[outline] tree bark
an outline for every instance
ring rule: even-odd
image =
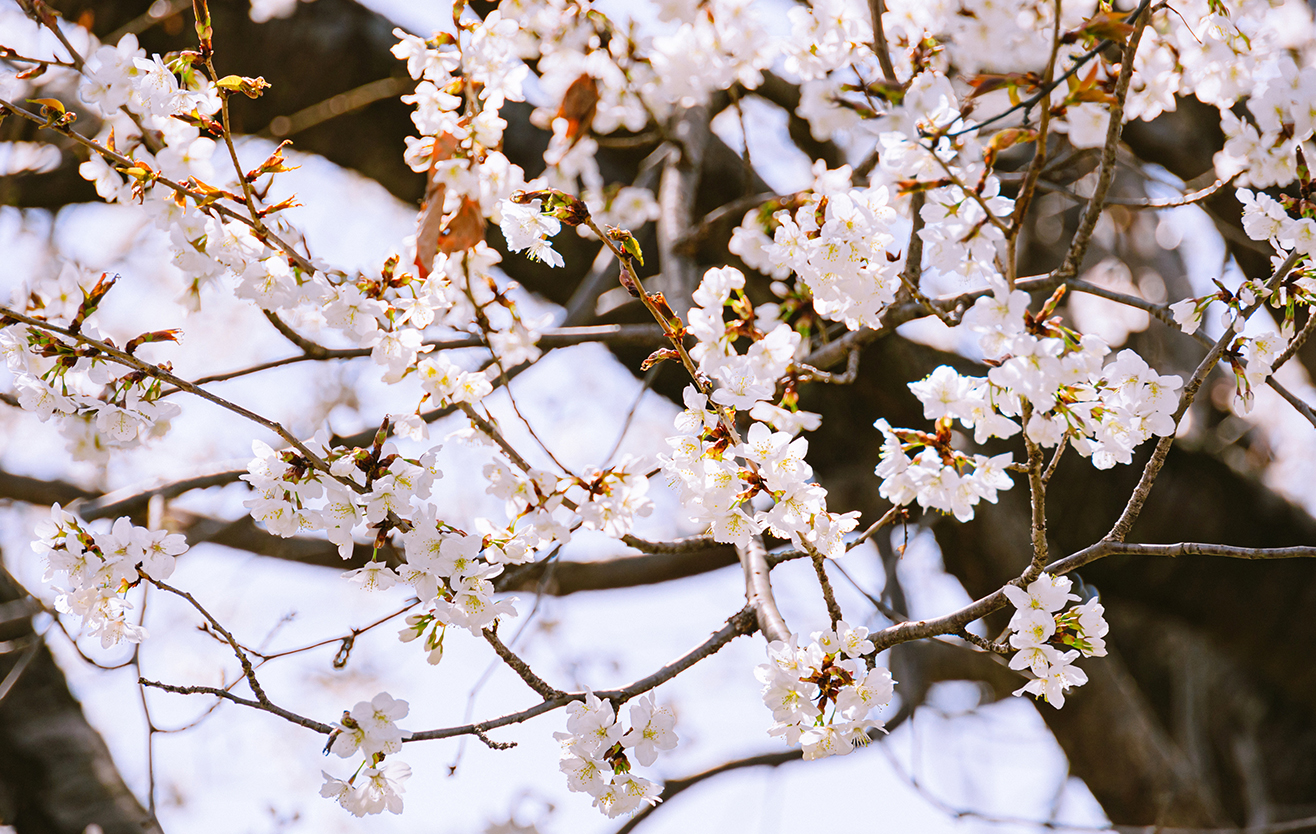
[[[99,826],[107,834],[157,834],[161,830],[123,782],[101,737],[88,723],[42,637],[35,633],[31,618],[41,608],[9,574],[0,567],[0,645],[7,649],[0,657],[0,759],[0,823],[11,825],[21,834],[82,834],[90,824]]]

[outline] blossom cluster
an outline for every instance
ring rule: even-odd
[[[825,318],[843,322],[851,329],[878,326],[880,313],[893,301],[900,285],[898,261],[888,256],[895,243],[896,211],[889,203],[888,189],[883,185],[867,189],[849,189],[850,173],[849,165],[832,172],[820,163],[815,166],[816,182],[809,199],[792,214],[785,208],[772,217],[776,224],[772,244],[763,248],[762,257],[773,263],[788,266],[808,288],[816,313]]]
[[[835,514],[826,510],[826,491],[812,480],[812,468],[804,461],[809,441],[793,436],[803,427],[817,427],[816,416],[783,406],[796,404],[790,393],[778,398],[779,385],[793,367],[802,342],[800,334],[778,317],[778,309],[765,304],[756,311],[742,291],[745,279],[741,271],[728,267],[708,270],[693,295],[694,305],[689,314],[689,331],[698,341],[690,351],[701,377],[716,382],[710,397],[691,385],[683,393],[686,408],[674,421],[678,434],[667,439],[673,454],[659,457],[691,520],[708,524],[716,540],[745,546],[753,536],[765,531],[793,541],[798,547],[835,557],[843,552],[843,536],[857,525],[857,513]],[[743,440],[734,432],[727,415],[746,410],[754,420]],[[740,339],[751,342],[744,355],[735,346]],[[755,511],[752,501],[757,495],[767,508]]]
[[[763,685],[762,697],[776,722],[769,731],[770,735],[783,737],[789,746],[799,744],[806,759],[849,754],[856,745],[865,746],[870,740],[869,731],[882,728],[882,721],[868,718],[872,710],[887,705],[893,694],[893,681],[887,668],[871,666],[866,659],[875,651],[866,627],[850,625],[840,619],[833,629],[814,633],[808,646],[800,647],[795,634],[787,641],[774,641],[767,646],[769,662],[756,667],[756,676]]]
[[[319,448],[329,466],[328,474],[312,468],[307,460],[294,452],[279,453],[257,440],[252,445],[257,454],[244,477],[256,494],[245,502],[255,520],[262,521],[270,532],[285,537],[309,530],[323,530],[345,559],[351,555],[355,542],[353,533],[369,526],[383,530],[404,525],[407,561],[397,572],[378,558],[344,575],[366,590],[383,590],[405,580],[432,609],[424,625],[442,628],[452,623],[478,634],[501,616],[516,615],[512,600],[494,600],[492,579],[501,573],[503,561],[524,561],[534,552],[528,548],[490,547],[480,559],[484,538],[459,532],[439,519],[433,505],[427,502],[434,479],[442,475],[434,464],[435,450],[414,461],[399,456],[392,444],[384,444],[375,455],[365,450]]]
[[[1056,708],[1063,707],[1067,690],[1088,682],[1087,674],[1073,664],[1080,657],[1099,657],[1107,655],[1104,638],[1110,628],[1104,618],[1104,608],[1097,598],[1062,612],[1069,602],[1081,599],[1071,592],[1072,584],[1070,578],[1043,573],[1025,588],[1007,584],[1003,591],[1016,610],[1010,621],[1010,646],[1017,650],[1010,661],[1010,668],[1031,673],[1033,678],[1013,694],[1028,693],[1045,700]]]
[[[1316,280],[1311,267],[1316,251],[1316,208],[1309,200],[1296,201],[1282,194],[1282,202],[1264,193],[1238,187],[1235,192],[1243,207],[1242,220],[1245,233],[1253,240],[1270,243],[1274,250],[1273,262],[1277,264],[1295,255],[1302,256],[1294,271],[1274,290],[1258,279],[1245,280],[1234,291],[1217,282],[1218,291],[1205,296],[1188,298],[1168,306],[1174,320],[1185,333],[1194,334],[1201,326],[1209,309],[1217,302],[1222,302],[1219,318],[1220,326],[1235,335],[1226,354],[1235,375],[1237,401],[1243,413],[1250,413],[1254,400],[1254,389],[1273,373],[1273,363],[1296,333],[1297,310],[1300,306],[1311,307],[1316,300]],[[1279,331],[1264,329],[1259,332],[1244,333],[1247,313],[1259,304],[1266,304],[1279,322]],[[1310,177],[1303,171],[1304,188],[1310,188]]]
[[[952,426],[956,423],[973,430],[975,443],[1014,436],[1023,428],[1029,440],[1044,448],[1068,443],[1101,470],[1131,462],[1133,449],[1151,437],[1172,435],[1182,379],[1157,373],[1134,350],[1122,350],[1113,361],[1102,363],[1110,348],[1098,337],[1079,334],[1046,315],[1054,299],[1038,314],[1028,313],[1028,294],[1000,287],[980,298],[966,314],[962,326],[980,334],[979,345],[993,365],[985,377],[966,376],[946,365],[908,386],[922,404],[925,417],[936,421],[936,433],[893,428],[883,419],[874,424],[886,438],[876,474],[883,479],[880,495],[901,506],[913,502],[969,520],[979,499],[995,503],[997,490],[1013,486],[1007,472],[1014,459],[1010,453],[989,457],[957,450]]]
[[[658,30],[613,20],[587,2],[506,0],[482,19],[459,2],[451,31],[426,39],[400,31],[393,52],[417,83],[404,161],[428,180],[415,234],[373,274],[345,271],[277,240],[300,237],[268,187],[288,167],[279,147],[251,172],[213,166],[223,80],[207,78],[194,53],[149,57],[132,34],[104,46],[79,26],[66,27],[87,61],[78,73],[61,62],[22,77],[0,70],[0,94],[19,102],[76,74],[76,93],[101,124],[81,173],[106,201],[132,206],[168,237],[187,303],[199,308],[204,291],[220,290],[370,355],[388,385],[414,383],[415,410],[389,419],[397,435],[428,438],[422,406],[477,408],[511,369],[539,358],[540,321],[523,316],[484,229],[496,223],[509,250],[563,267],[550,242],[565,218],[533,193],[577,194],[598,224],[636,230],[660,213],[649,188],[605,182],[596,136],[660,125],[666,153],[682,153],[668,122],[732,89],[757,90],[769,67],[799,87],[798,115],[817,139],[870,158],[861,166],[814,164],[811,186],[746,213],[729,246],[746,265],[771,277],[780,303],[751,304],[744,275],[730,266],[705,273],[683,330],[698,372],[661,463],[686,512],[721,541],[741,545],[766,532],[827,558],[841,556],[858,513],[830,513],[798,432],[817,427],[819,416],[797,409],[808,347],[839,329],[880,328],[894,305],[943,291],[986,290],[961,321],[991,368],[978,377],[944,366],[909,386],[934,430],[895,428],[882,419],[881,496],[971,520],[978,504],[1013,486],[1014,455],[968,452],[963,428],[978,445],[1019,435],[1044,448],[1069,444],[1101,469],[1128,462],[1141,442],[1173,434],[1181,384],[1127,349],[1119,353],[1053,318],[1058,296],[1034,314],[1004,261],[1015,208],[993,170],[998,152],[1037,140],[1030,121],[975,122],[975,114],[1005,112],[1043,66],[1096,60],[1050,92],[1048,118],[1075,149],[1104,145],[1114,104],[1114,65],[1091,49],[1103,32],[1129,27],[1093,3],[889,0],[883,22],[889,62],[878,60],[873,23],[862,3],[822,0],[789,11],[790,36],[779,36],[753,0],[660,0]],[[408,459],[382,437],[370,448],[331,447],[324,435],[291,451],[252,444],[250,515],[277,536],[322,532],[347,559],[362,540],[374,540],[374,560],[346,575],[366,590],[409,584],[423,603],[401,632],[439,662],[448,625],[479,634],[517,611],[494,587],[505,566],[535,561],[585,527],[621,539],[652,509],[644,461],[559,475],[503,453],[483,470],[488,493],[505,502],[505,517],[453,527],[430,499],[438,447]],[[1154,10],[1136,54],[1124,119],[1152,119],[1189,94],[1221,110],[1227,145],[1214,161],[1218,176],[1258,188],[1309,180],[1303,155],[1316,127],[1316,70],[1266,12],[1268,0],[1190,0]],[[113,374],[106,353],[59,333],[12,323],[0,329],[0,344],[21,406],[46,421],[56,414],[79,455],[98,459],[164,432],[179,410],[149,373]],[[759,676],[779,734],[810,758],[847,753],[881,725],[867,715],[892,697],[890,673],[871,664],[867,630],[839,622],[801,649],[796,638],[772,644]],[[119,519],[108,530],[85,524],[56,505],[33,545],[68,583],[58,600],[108,646],[146,633],[127,621],[125,591],[143,577],[167,579],[184,540]],[[592,694],[569,706],[562,764],[572,790],[587,792],[609,817],[658,801],[656,785],[629,772],[676,745],[672,715],[647,696],[631,704],[629,732],[619,725],[613,704]],[[1010,585],[1012,665],[1036,676],[1022,689],[1057,705],[1086,678],[1075,658],[1104,655],[1104,611],[1096,600],[1071,608],[1070,580],[1043,575],[1024,590]],[[1172,316],[1191,334],[1212,304],[1223,302],[1222,325],[1239,333],[1228,350],[1245,407],[1293,334],[1294,308],[1316,295],[1310,273],[1271,290],[1254,283],[1170,305]],[[383,760],[400,747],[407,704],[382,694],[344,714],[329,750],[365,760],[348,781],[327,775],[322,792],[358,815],[400,810],[407,765]],[[88,339],[110,342],[89,319],[109,286],[70,263],[15,293],[15,306]],[[1316,207],[1240,189],[1246,233],[1277,250],[1316,258]],[[536,97],[533,121],[552,133],[535,180],[503,153],[504,104]],[[473,338],[492,355],[479,370],[438,351],[437,331]],[[1260,298],[1285,311],[1279,334],[1242,335],[1244,314]],[[4,21],[24,53],[39,54],[35,24]],[[297,0],[252,0],[253,20],[290,13]],[[403,540],[406,561],[395,568],[378,557],[389,536]],[[252,223],[213,210],[221,199],[251,215]],[[491,441],[477,424],[465,436]]]
[[[128,449],[167,432],[170,420],[182,411],[175,403],[163,399],[163,390],[159,381],[127,369],[120,376],[117,363],[101,349],[48,330],[15,324],[0,329],[0,353],[13,377],[19,405],[45,422],[55,416],[76,459],[104,461],[112,449]],[[84,338],[114,344],[88,320],[96,306],[87,302],[88,297],[102,299],[114,282],[103,275],[98,279],[67,263],[57,279],[33,297],[43,306],[48,322],[75,326]],[[165,332],[139,336],[139,341],[178,339],[175,333]]]
[[[811,480],[812,468],[803,460],[809,446],[805,438],[797,438],[759,422],[752,423],[743,443],[735,443],[715,411],[709,409],[708,398],[691,385],[684,393],[686,408],[675,420],[679,434],[667,440],[673,454],[659,457],[686,511],[693,521],[707,523],[715,540],[747,547],[752,537],[766,531],[795,543],[798,548],[834,558],[844,553],[844,536],[857,526],[858,513],[835,514],[826,510],[826,490]],[[755,512],[750,500],[757,496],[771,499],[771,507]]]
[[[57,587],[56,610],[81,618],[90,635],[99,637],[103,648],[109,648],[120,641],[139,642],[148,635],[146,629],[127,620],[127,611],[132,607],[125,594],[145,577],[161,582],[169,578],[175,569],[176,557],[187,551],[188,545],[182,535],[134,526],[128,518],[118,518],[108,528],[98,525],[94,528],[55,503],[49,517],[36,526],[33,548],[47,563],[46,582],[62,576],[68,587]]]
[[[619,722],[612,702],[587,692],[584,701],[575,701],[567,706],[567,732],[553,734],[563,744],[559,768],[566,774],[570,791],[588,793],[594,800],[594,805],[611,818],[634,811],[644,803],[655,804],[659,801],[660,786],[631,772],[631,756],[642,766],[651,766],[656,760],[658,752],[674,749],[679,741],[673,730],[675,716],[667,707],[658,707],[651,693],[637,699],[629,706],[630,730]]]
[[[322,797],[335,799],[342,807],[358,817],[380,813],[385,810],[399,815],[403,810],[402,783],[412,775],[409,766],[396,760],[385,762],[384,758],[400,751],[402,742],[412,734],[395,726],[395,722],[408,714],[409,706],[406,701],[392,698],[388,693],[380,693],[370,701],[359,702],[350,710],[345,712],[331,735],[326,750],[346,760],[359,752],[365,759],[349,779],[343,780],[322,771],[325,780],[320,792]]]

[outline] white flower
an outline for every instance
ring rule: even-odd
[[[632,729],[619,740],[625,748],[632,748],[636,758],[642,766],[651,766],[656,760],[658,751],[674,749],[677,745],[678,739],[672,729],[676,718],[668,709],[657,707],[652,694],[650,693],[632,702],[629,715]]]
[[[623,737],[624,728],[616,723],[616,715],[611,702],[603,701],[592,693],[587,693],[584,701],[575,701],[568,705],[566,709],[568,715],[567,730],[576,740],[572,748],[591,755],[604,752]]]
[[[1065,699],[1065,692],[1072,687],[1084,685],[1088,680],[1086,673],[1072,664],[1079,656],[1079,651],[1071,651],[1058,656],[1053,660],[1045,676],[1028,682],[1025,686],[1015,691],[1014,695],[1020,695],[1026,692],[1045,699],[1048,703],[1057,708],[1063,707]]]
[[[1104,105],[1093,101],[1068,107],[1066,114],[1069,140],[1075,148],[1093,148],[1103,146],[1107,137],[1107,130],[1110,118],[1110,110]]]
[[[1066,576],[1053,577],[1043,572],[1039,577],[1028,585],[1026,590],[1013,585],[1004,586],[1003,591],[1011,603],[1019,610],[1016,614],[1016,618],[1029,609],[1038,609],[1049,613],[1057,611],[1064,607],[1067,601],[1076,601],[1080,598],[1071,593],[1072,581]],[[1014,619],[1010,627],[1014,629]]]
[[[892,677],[887,669],[879,667],[871,670],[861,679],[851,686],[842,687],[837,699],[837,708],[848,720],[863,720],[871,710],[889,703],[894,691]]]
[[[561,255],[554,250],[547,239],[557,234],[561,227],[560,221],[550,215],[542,213],[540,200],[534,200],[523,205],[507,200],[502,203],[500,228],[510,250],[514,252],[528,250],[529,257],[555,267],[565,265]]]
[[[142,552],[142,571],[152,578],[161,581],[169,578],[175,567],[175,557],[187,551],[188,547],[185,537],[179,534],[171,534],[163,530],[151,531],[144,528],[135,528],[133,532],[134,546]]]
[[[396,585],[399,576],[391,570],[385,563],[376,561],[368,563],[361,568],[346,572],[341,576],[351,580],[365,590],[371,591],[378,590],[385,590]]]

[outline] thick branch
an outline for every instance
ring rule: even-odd
[[[777,607],[770,583],[770,568],[761,535],[753,535],[748,546],[736,546],[736,551],[745,575],[747,605],[754,613],[759,628],[769,641],[789,641],[791,633]]]

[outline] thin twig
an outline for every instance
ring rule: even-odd
[[[1044,464],[1040,447],[1029,435],[1027,428],[1033,411],[1031,403],[1023,398],[1021,422],[1025,429],[1022,433],[1028,457],[1027,464],[1031,510],[1030,527],[1032,550],[1032,557],[1030,565],[1024,575],[1023,584],[1028,584],[1038,577],[1046,563],[1048,554],[1046,515],[1046,487],[1043,470]]]
[[[258,229],[247,216],[220,203],[208,202],[208,196],[163,176],[152,174],[150,180],[151,184],[160,184],[186,197],[191,197],[202,211],[212,211],[223,217],[243,223],[258,231],[263,242],[272,242],[301,269],[309,275],[316,271],[310,260],[273,232],[263,225]],[[71,139],[123,168],[133,168],[137,163],[133,160],[98,144],[68,127],[50,123],[40,116],[4,99],[0,99],[0,107]]]
[[[1316,310],[1309,309],[1308,318],[1303,327],[1293,338],[1283,351],[1278,355],[1272,364],[1272,373],[1276,371],[1291,359],[1301,348],[1316,330]]]
[[[1035,151],[1016,199],[1012,218],[1005,239],[1007,252],[1005,258],[1007,286],[1013,292],[1017,275],[1017,249],[1018,237],[1023,228],[1026,215],[1034,195],[1036,183],[1046,163],[1048,134],[1051,116],[1050,97],[1044,97],[1041,101],[1041,111],[1037,134],[1033,141]],[[1050,54],[1043,76],[1043,85],[1050,84],[1053,78],[1060,42],[1061,1],[1054,0],[1054,21]]]
[[[1044,488],[1053,475],[1065,450],[1069,446],[1069,442],[1062,442],[1057,445],[1057,448],[1041,477],[1041,483]]]
[[[1141,510],[1174,440],[1172,432],[1158,441],[1151,457],[1145,465],[1140,479],[1123,511],[1105,538],[1120,541],[1125,538]],[[1197,392],[1208,374],[1212,370],[1235,335],[1235,327],[1240,327],[1264,302],[1264,298],[1259,298],[1246,309],[1232,327],[1227,330],[1207,353],[1182,391],[1178,407],[1172,416],[1173,422],[1177,425],[1193,401]],[[1267,288],[1273,290],[1295,265],[1302,255],[1295,250],[1277,269],[1267,284]]]
[[[290,722],[322,734],[327,735],[334,731],[334,727],[291,712],[276,705],[244,698],[224,689],[205,686],[180,686],[149,680],[143,677],[138,682],[145,686],[176,694],[203,694],[213,696],[255,709],[276,715]]]
[[[882,529],[904,515],[906,511],[903,506],[894,506],[882,516],[855,539],[846,545],[847,552],[858,546],[869,539]]]
[[[1232,181],[1232,177],[1227,180],[1217,180],[1205,187],[1191,191],[1177,197],[1162,199],[1140,198],[1114,198],[1108,197],[1105,201],[1106,205],[1122,206],[1133,209],[1164,209],[1180,207],[1196,204],[1208,198]],[[1086,202],[1091,199],[1061,185],[1045,180],[1039,180],[1036,185],[1038,189],[1061,195],[1079,203]],[[1009,182],[1009,174],[998,175],[1003,182]]]
[[[832,627],[835,628],[838,622],[845,618],[835,597],[834,591],[826,573],[826,559],[822,554],[810,547],[810,555],[822,592]]]
[[[280,424],[222,398],[153,364],[149,363],[104,342],[88,337],[84,334],[28,316],[6,307],[0,306],[0,316],[8,317],[41,329],[56,333],[97,349],[118,363],[139,371],[153,378],[169,383],[179,389],[198,396],[271,430],[310,461],[316,468],[324,472],[329,472],[329,465]],[[361,487],[352,481],[343,482],[359,491]]]
[[[327,645],[340,644],[347,640],[353,639],[407,612],[420,603],[419,599],[415,598],[399,609],[380,618],[362,627],[352,628],[347,634],[321,640],[296,648],[270,653],[266,653],[252,649],[247,650],[261,659],[261,665],[272,660],[306,652]]]
[[[501,432],[487,419],[479,414],[470,403],[462,402],[458,407],[470,420],[478,430],[493,440],[500,449],[518,469],[528,474],[532,469],[531,465],[519,454],[503,436]]]
[[[1196,555],[1255,560],[1302,558],[1316,558],[1316,546],[1301,546],[1278,548],[1251,548],[1190,542],[1174,544],[1131,544],[1111,539],[1105,539],[1052,563],[1044,571],[1052,575],[1062,575],[1104,558],[1115,555],[1131,555],[1173,557],[1184,555]],[[897,623],[870,636],[877,653],[898,644],[940,635],[958,633],[971,623],[1007,605],[1008,601],[1003,590],[999,589],[953,612],[936,618]],[[1019,585],[1019,579],[1006,584]]]
[[[493,740],[482,730],[477,728],[471,732],[475,736],[487,746],[491,749],[498,750],[507,750],[517,747],[517,742],[497,742]]]
[[[527,685],[545,700],[549,701],[561,697],[564,693],[548,684],[535,674],[526,662],[518,656],[500,640],[494,628],[484,628],[482,634],[498,655]]]
[[[1122,133],[1124,108],[1134,67],[1134,59],[1141,37],[1151,15],[1146,10],[1149,0],[1143,0],[1134,16],[1127,18],[1135,23],[1122,52],[1120,72],[1115,85],[1114,100],[1110,107],[1109,122],[1097,179],[1091,199],[1084,210],[1063,262],[1056,272],[1058,277],[1067,278],[1077,274],[1088,248],[1093,233],[1104,208],[1107,193],[1113,181],[1116,164],[1116,152]]]
[[[661,328],[653,324],[626,324],[622,325],[599,325],[553,328],[542,332],[536,346],[549,349],[594,342],[622,346],[657,346],[666,341]],[[308,361],[318,361],[326,359],[346,359],[370,356],[373,350],[367,348],[324,348],[317,345],[324,355],[307,353],[261,363],[245,368],[199,378],[194,381],[197,385],[228,380],[275,368]],[[445,350],[488,347],[487,340],[480,336],[473,335],[462,337],[428,340],[421,345],[436,353]],[[165,396],[175,392],[165,391]]]
[[[1043,85],[1038,92],[994,116],[979,122],[975,122],[959,130],[945,135],[951,138],[982,129],[1006,118],[1010,115],[1021,110],[1027,113],[1040,102],[1048,98],[1053,89],[1073,76],[1092,59],[1117,42],[1104,38],[1088,51],[1073,59],[1073,65],[1048,85]],[[1149,7],[1151,0],[1141,0],[1139,6],[1124,18],[1125,22],[1132,22]]]
[[[621,689],[593,692],[597,697],[611,701],[617,706],[670,680],[703,659],[714,654],[736,637],[753,633],[757,628],[753,614],[748,607],[729,618],[725,625],[694,650],[651,674]],[[562,707],[574,701],[583,701],[588,692],[565,693],[521,711],[475,724],[469,724],[446,728],[417,732],[404,741],[413,742],[475,734],[479,732],[519,723]]]
[[[254,669],[246,653],[233,635],[227,630],[189,593],[173,587],[159,580],[141,574],[149,583],[163,590],[174,594],[187,601],[206,619],[215,630],[231,647],[243,670],[244,676],[258,702],[265,706],[273,706],[256,677]]]

